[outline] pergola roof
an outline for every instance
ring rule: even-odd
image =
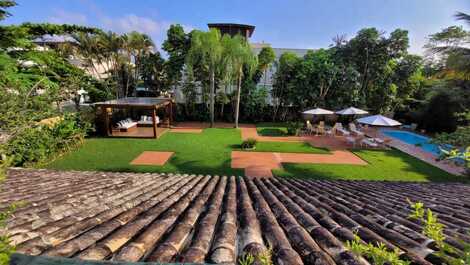
[[[166,105],[172,101],[173,100],[169,98],[157,97],[127,97],[125,98],[115,99],[102,102],[95,103],[96,106],[113,107],[132,107],[151,108],[155,108],[160,107]]]

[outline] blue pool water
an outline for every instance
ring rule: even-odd
[[[397,139],[411,145],[416,145],[418,146],[425,151],[433,154],[437,156],[439,156],[441,152],[437,145],[430,143],[430,138],[410,132],[405,131],[391,130],[383,130],[382,132],[387,136]]]

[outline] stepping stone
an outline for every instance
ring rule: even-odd
[[[161,166],[165,164],[174,153],[174,152],[151,151],[144,151],[136,158],[129,164],[134,165],[156,165]]]

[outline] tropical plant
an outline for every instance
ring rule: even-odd
[[[249,138],[245,140],[244,140],[241,145],[241,148],[244,149],[252,149],[256,148],[257,140],[254,138]]]
[[[16,6],[16,2],[11,0],[1,0],[0,3],[0,20],[2,20],[11,15],[7,10],[9,8]]]
[[[417,220],[423,224],[423,229],[422,233],[426,236],[431,239],[435,242],[438,249],[434,254],[442,259],[444,264],[455,265],[459,265],[470,264],[470,243],[466,242],[462,240],[460,242],[463,247],[463,251],[458,250],[449,244],[445,241],[446,237],[444,231],[444,225],[438,221],[438,216],[430,209],[426,209],[423,203],[419,202],[412,203],[409,199],[408,201],[412,210],[412,212],[408,218]]]
[[[441,67],[440,73],[449,78],[466,79],[466,80],[470,78],[470,65],[469,61],[470,57],[470,49],[468,45],[470,42],[470,32],[466,31],[460,26],[451,26],[444,29],[440,32],[434,34],[429,37],[429,41],[426,46],[427,50],[432,56],[437,54],[440,61]],[[460,12],[458,12],[455,16],[457,20],[460,20],[464,22],[468,25],[470,25],[470,15]]]
[[[242,81],[245,74],[251,75],[253,72],[257,64],[257,59],[253,53],[251,48],[249,44],[246,39],[239,35],[232,37],[225,35],[222,39],[224,64],[228,67],[227,72],[234,76],[237,81],[236,99],[235,108],[235,128],[239,128],[238,127],[240,108],[240,104]]]
[[[386,246],[382,242],[375,245],[372,243],[364,244],[356,233],[353,240],[346,243],[346,247],[353,252],[356,256],[364,256],[371,260],[373,265],[383,265],[387,264],[392,265],[407,265],[411,264],[411,262],[400,259],[400,251],[398,248],[391,251],[387,250]]]
[[[221,41],[222,39],[220,32],[216,29],[212,29],[207,32],[197,31],[193,31],[191,37],[191,47],[188,52],[187,61],[187,65],[189,69],[194,70],[194,67],[198,64],[208,72],[209,76],[208,76],[210,87],[209,95],[210,113],[210,126],[214,127],[214,114],[216,78],[216,74],[223,65],[223,46]]]
[[[175,87],[182,78],[182,73],[186,59],[188,53],[191,45],[191,39],[190,34],[186,34],[182,26],[178,24],[174,24],[176,25],[171,25],[167,32],[167,39],[163,42],[162,49],[168,53],[168,59],[165,63],[165,69],[168,79],[169,85]]]

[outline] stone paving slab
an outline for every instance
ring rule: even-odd
[[[299,163],[322,164],[337,164],[360,165],[367,165],[367,162],[363,160],[351,152],[347,151],[334,151],[330,154],[314,154],[292,153],[260,152],[255,152],[233,151],[231,157],[231,168],[241,168],[245,169],[245,175],[249,177],[273,177],[272,172],[273,169],[278,169],[282,168],[282,163]]]
[[[151,151],[144,151],[136,158],[129,164],[134,165],[156,165],[161,166],[165,164],[174,153],[174,152]]]

